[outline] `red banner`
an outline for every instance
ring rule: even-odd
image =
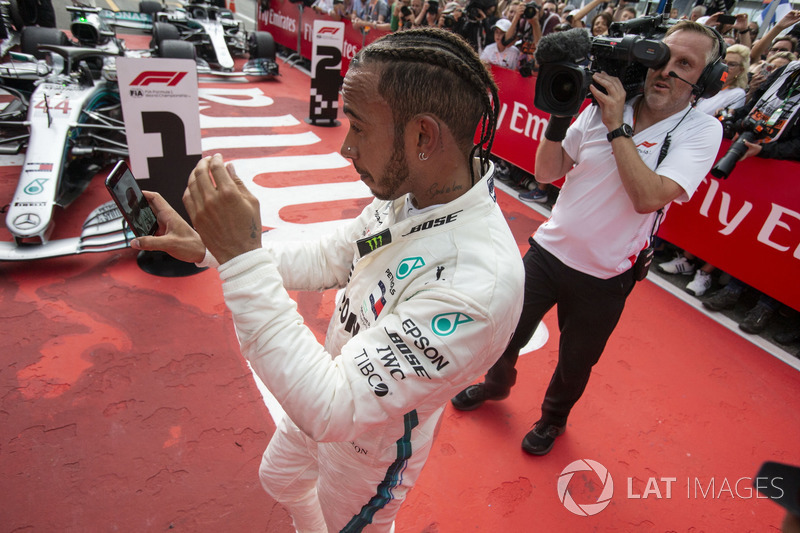
[[[727,180],[717,180],[709,175],[689,202],[672,206],[659,234],[664,239],[687,250],[724,271],[795,309],[800,310],[800,188],[800,163],[752,158],[739,163]],[[533,174],[536,149],[546,127],[548,115],[533,107],[536,77],[524,78],[514,71],[492,65],[492,71],[499,89],[501,107],[493,150],[494,154]],[[270,31],[278,43],[293,50],[297,48],[298,5],[279,0],[270,0],[271,11],[259,15],[259,29]],[[345,21],[345,39],[343,55],[343,74],[357,50],[385,33],[375,30],[364,34]],[[311,9],[303,9],[302,57],[310,57],[312,20],[320,17]],[[731,143],[724,140],[719,155],[724,154]]]
[[[735,277],[795,309],[800,310],[800,185],[800,163],[758,158],[750,158],[739,162],[727,180],[720,180],[707,176],[690,201],[684,204],[673,204],[658,235],[687,250]],[[724,140],[719,155],[723,155],[731,143]]]
[[[335,20],[328,16],[319,14],[312,9],[303,7],[303,3],[292,3],[286,0],[269,0],[269,11],[263,11],[259,5],[258,30],[270,32],[276,43],[297,52],[298,44],[298,35],[300,35],[300,53],[303,58],[311,59],[313,26],[315,20]],[[362,31],[353,27],[349,20],[342,19],[345,25],[345,30],[342,57],[342,74],[346,73],[350,61],[359,50],[388,32],[373,29]]]

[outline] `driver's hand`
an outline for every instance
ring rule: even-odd
[[[187,188],[183,196],[183,200],[196,230],[211,254],[222,264],[239,255],[261,247],[262,230],[258,200],[250,192],[236,174],[232,164],[225,165],[221,155],[217,154],[212,157],[206,157],[200,160],[190,176]]]
[[[192,263],[197,263],[203,261],[206,249],[199,235],[169,204],[160,194],[149,191],[143,191],[144,195],[157,217],[159,229],[156,236],[146,236],[138,237],[131,242],[131,247],[139,250],[152,251],[156,250],[165,252],[179,260]]]

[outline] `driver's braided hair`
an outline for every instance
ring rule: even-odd
[[[465,156],[472,160],[476,153],[480,159],[482,172],[486,171],[496,128],[499,106],[497,87],[489,71],[466,41],[453,33],[436,28],[425,28],[391,33],[377,40],[360,51],[350,64],[350,68],[362,68],[376,61],[381,67],[378,91],[392,109],[396,135],[402,136],[406,124],[419,113],[430,113],[447,125]],[[469,165],[473,184],[475,180],[473,165]],[[476,131],[480,125],[478,143],[474,143]]]

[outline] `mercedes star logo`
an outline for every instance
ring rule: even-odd
[[[35,214],[31,213],[27,213],[18,216],[15,218],[13,223],[16,228],[22,230],[29,230],[34,228],[39,225],[41,220],[39,216]]]

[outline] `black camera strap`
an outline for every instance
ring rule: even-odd
[[[653,241],[656,234],[664,217],[664,207],[658,209],[652,225],[647,247],[640,251],[633,266],[633,273],[636,281],[641,281],[646,277],[654,255]],[[667,154],[671,143],[671,134],[683,121],[694,108],[692,105],[680,120],[667,134],[660,150],[655,171],[663,161]]]

